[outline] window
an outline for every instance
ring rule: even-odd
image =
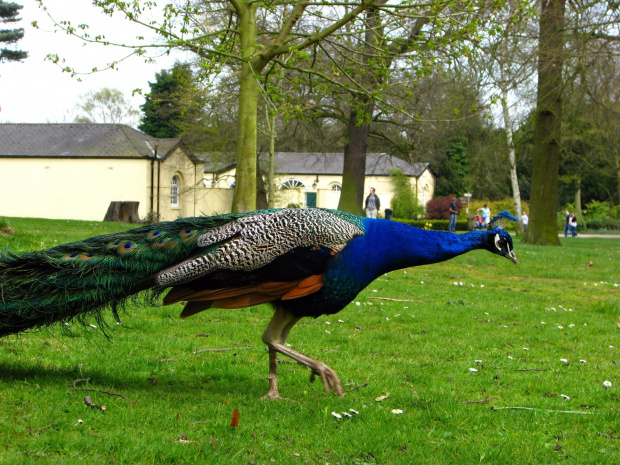
[[[342,189],[340,184],[334,183],[336,184],[331,185],[331,191],[341,191]]]
[[[180,207],[179,206],[179,201],[180,181],[178,176],[174,176],[172,179],[171,188],[171,207],[176,208]]]
[[[302,182],[296,179],[290,179],[285,181],[280,185],[279,189],[281,190],[299,188],[305,188],[305,184]]]

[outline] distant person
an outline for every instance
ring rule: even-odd
[[[380,208],[380,202],[379,198],[375,193],[375,188],[371,186],[370,190],[370,194],[366,197],[365,204],[366,216],[370,218],[377,218],[377,213]]]
[[[484,222],[485,228],[487,228],[490,221],[491,215],[491,211],[487,204],[484,204],[484,207],[482,208],[477,209],[477,212],[480,212]]]
[[[458,217],[457,201],[456,197],[453,197],[449,209],[449,232],[455,233],[456,231],[457,215]]]
[[[569,226],[570,232],[572,237],[577,237],[578,235],[576,231],[578,223],[577,222],[576,214],[573,212],[570,219]]]
[[[567,237],[570,227],[571,214],[570,214],[569,210],[566,210],[565,215],[566,213],[565,220],[564,233],[564,237]]]
[[[521,216],[521,220],[523,227],[523,231],[526,232],[529,221],[529,218],[526,211],[523,211],[522,218]]]

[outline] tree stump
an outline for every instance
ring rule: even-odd
[[[131,223],[141,223],[138,211],[139,202],[135,201],[112,201],[104,218],[104,221],[113,221]]]

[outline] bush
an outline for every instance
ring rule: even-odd
[[[610,205],[606,202],[601,202],[594,200],[587,204],[584,212],[584,216],[589,220],[603,220],[609,217],[608,212],[610,212]]]
[[[586,225],[587,229],[594,230],[620,230],[620,220],[613,218],[606,218],[602,219],[587,220]]]
[[[450,215],[449,210],[450,204],[452,201],[453,195],[449,195],[442,197],[433,199],[428,202],[426,208],[427,217],[430,219],[443,219],[448,220]],[[457,207],[460,213],[462,210],[461,205],[458,199],[456,201]]]
[[[408,177],[404,175],[401,170],[391,170],[390,175],[390,180],[394,188],[394,193],[391,202],[391,207],[393,211],[393,216],[398,218],[409,219],[416,219],[423,215],[424,211],[423,207],[419,205],[411,187],[411,183]]]

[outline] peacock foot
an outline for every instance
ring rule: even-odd
[[[312,371],[310,379],[311,382],[315,382],[314,381],[315,376],[320,376],[326,393],[329,393],[332,388],[339,397],[343,397],[344,395],[339,379],[335,371],[328,366],[324,363],[316,361],[312,361],[314,362],[310,367]]]

